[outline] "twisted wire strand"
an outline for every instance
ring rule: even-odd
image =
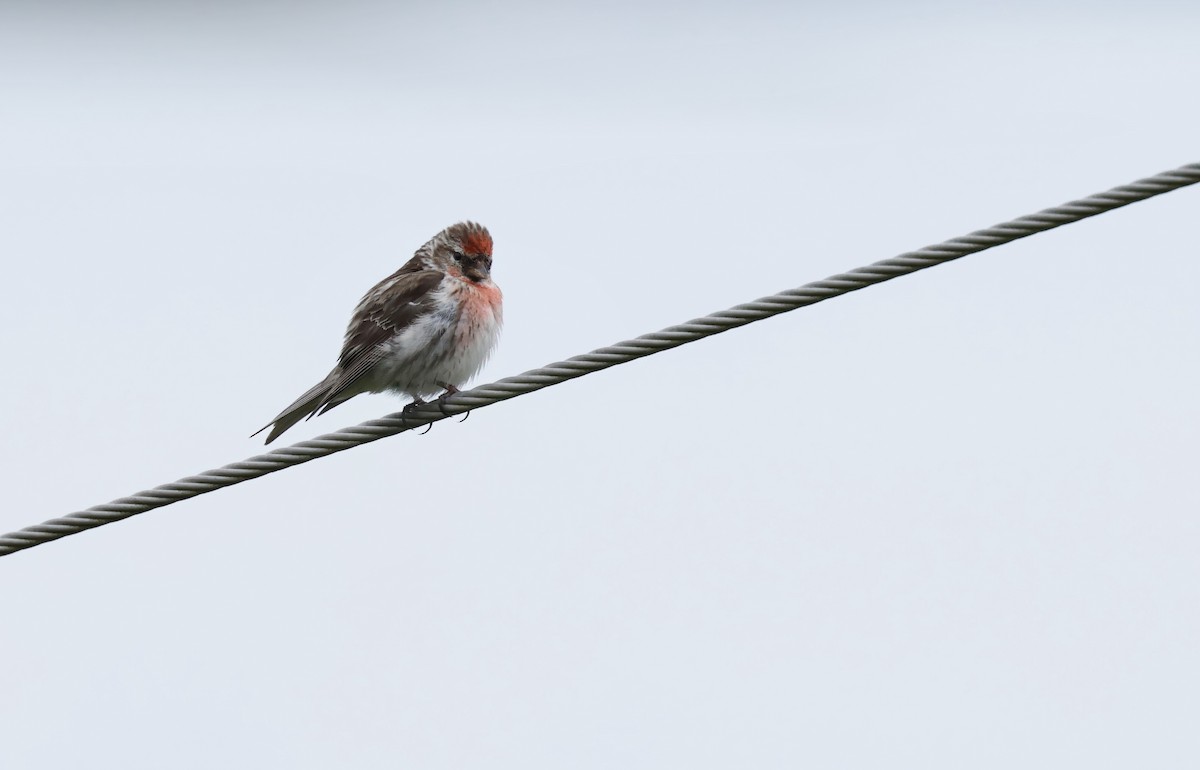
[[[439,405],[431,404],[354,426],[86,509],[0,536],[0,557],[300,464],[538,390],[758,321],[966,256],[1200,182],[1200,163],[1194,163],[1072,202],[1023,217],[724,310],[456,394]]]

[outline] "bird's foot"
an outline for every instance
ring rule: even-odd
[[[408,417],[412,411],[428,403],[416,396],[412,402],[404,406],[401,412],[401,416],[402,422],[407,430],[407,421]],[[419,435],[423,435],[431,429],[433,423],[428,423],[425,431],[424,431]]]
[[[444,387],[445,391],[442,395],[438,396],[438,409],[442,410],[442,417],[450,417],[449,411],[446,411],[446,398],[449,398],[459,392],[456,386],[446,383],[438,383],[438,387]],[[463,419],[459,421],[466,420],[467,416],[463,414]],[[468,415],[470,414],[468,410]]]

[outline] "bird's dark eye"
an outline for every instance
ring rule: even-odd
[[[464,253],[455,250],[452,254],[453,258],[456,262],[461,263],[465,257]]]

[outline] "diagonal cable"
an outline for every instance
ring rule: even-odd
[[[444,401],[444,414],[436,403],[411,410],[407,416],[397,413],[292,445],[81,511],[33,525],[0,537],[0,557],[309,461],[480,408],[716,334],[966,256],[1200,182],[1200,163],[1194,163],[1075,201],[776,294],[514,376],[459,393]]]

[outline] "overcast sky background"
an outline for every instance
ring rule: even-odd
[[[1193,188],[842,298],[436,425],[0,560],[0,755],[4,768],[403,768],[1184,767],[1200,763],[1200,584],[1198,190]],[[328,371],[358,297],[446,224],[472,217],[492,229],[508,325],[483,383],[1200,159],[1200,11],[1194,3],[803,3],[536,5],[445,3],[11,4],[0,5],[0,350],[4,354],[1,531],[11,530],[259,453],[249,435]],[[293,442],[398,410],[396,397],[363,396],[286,434]]]

